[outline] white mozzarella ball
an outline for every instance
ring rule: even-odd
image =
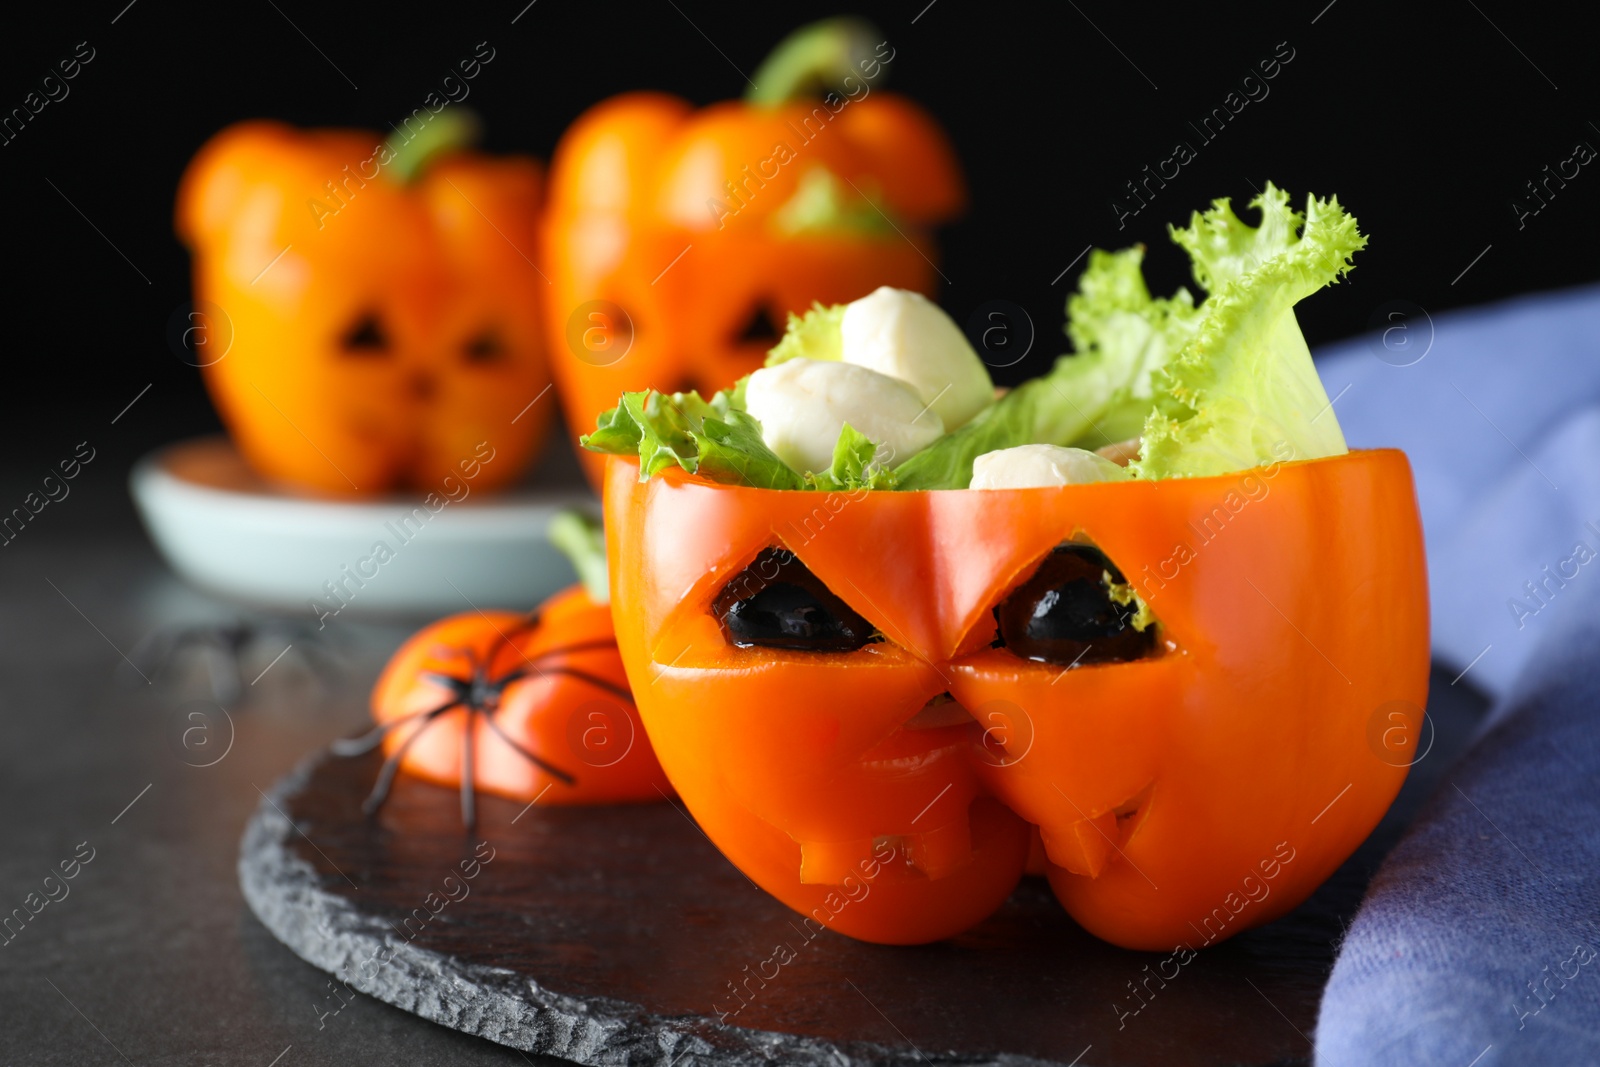
[[[782,459],[799,472],[828,470],[841,429],[847,423],[878,445],[877,462],[887,465],[903,461],[942,435],[945,428],[937,411],[928,409],[915,389],[907,382],[849,363],[796,359],[755,371],[748,379],[745,390],[745,409],[761,423],[765,443]]]
[[[846,306],[840,325],[842,360],[913,384],[924,402],[939,414],[946,428],[952,430],[964,424],[994,401],[994,388],[986,368],[958,326],[938,306],[917,293],[885,286]]]
[[[1127,469],[1104,457],[1083,449],[1044,444],[1028,444],[984,453],[974,460],[970,489],[1006,489],[1065,485],[1128,480]]]

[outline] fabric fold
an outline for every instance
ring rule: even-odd
[[[1317,1063],[1325,1066],[1600,1063],[1600,789],[1600,488],[1600,287],[1585,287],[1436,317],[1413,313],[1404,319],[1404,346],[1381,333],[1324,349],[1319,367],[1352,447],[1391,445],[1406,449],[1414,468],[1428,547],[1434,654],[1496,699],[1479,736],[1383,864],[1349,930],[1324,995],[1317,1031]]]

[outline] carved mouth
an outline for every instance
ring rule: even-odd
[[[903,729],[910,731],[932,729],[960,725],[976,721],[967,708],[957,701],[948,691],[936,695],[928,700],[916,715],[904,724]]]
[[[1122,855],[1122,850],[1141,824],[1148,810],[1153,789],[1153,781],[1121,803],[1093,818],[1081,818],[1072,822],[1041,825],[1041,839],[1050,863],[1077,875],[1098,878],[1108,863]]]
[[[846,876],[860,877],[865,863],[892,879],[912,876],[942,878],[966,865],[983,842],[975,842],[967,808],[973,796],[970,778],[950,756],[969,743],[964,732],[930,733],[938,730],[972,725],[975,721],[969,710],[946,691],[930,698],[904,724],[859,758],[858,767],[876,778],[927,792],[905,813],[892,830],[845,841],[798,840],[802,851],[801,881],[812,884],[839,884]]]

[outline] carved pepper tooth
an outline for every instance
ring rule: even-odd
[[[847,876],[860,877],[864,864],[870,861],[873,851],[873,840],[869,839],[824,842],[800,841],[801,853],[800,881],[805,884],[832,885],[842,884]]]
[[[1093,818],[1078,820],[1060,829],[1042,825],[1039,833],[1050,862],[1075,874],[1098,878],[1115,847],[1118,831],[1115,811],[1108,811]]]
[[[872,839],[837,841],[801,841],[800,881],[804,884],[839,885],[848,877],[862,877],[864,871],[878,869],[879,863],[890,850],[930,879],[943,878],[970,862],[973,854],[972,835],[969,821],[964,813],[961,817],[923,832],[885,835]]]
[[[972,839],[969,820],[963,815],[959,819],[925,832],[907,835],[907,850],[911,864],[932,879],[943,878],[970,861],[972,857]]]

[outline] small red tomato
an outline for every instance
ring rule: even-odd
[[[673,794],[638,717],[619,654],[609,604],[596,601],[582,584],[553,595],[531,615],[505,611],[475,611],[441,619],[416,633],[398,649],[378,679],[370,701],[377,726],[365,736],[336,743],[335,753],[352,756],[381,745],[387,757],[367,805],[369,813],[384,802],[398,769],[440,785],[461,789],[463,822],[475,824],[475,791],[541,804],[596,804],[658,800]]]

